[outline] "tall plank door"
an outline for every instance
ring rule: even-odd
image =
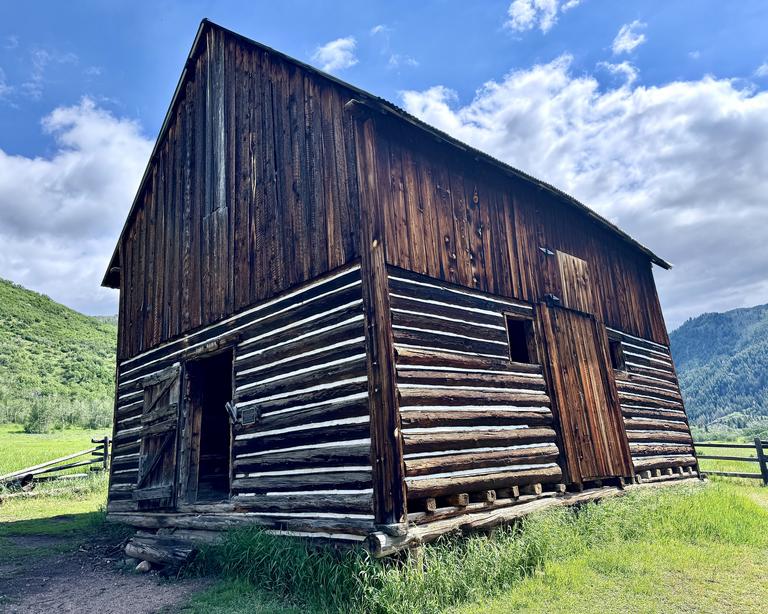
[[[133,493],[133,499],[138,502],[139,509],[164,509],[173,508],[175,504],[176,453],[180,384],[179,367],[175,365],[157,374],[144,380],[143,411],[142,415],[140,459],[136,488]]]
[[[566,464],[566,473],[570,481],[576,483],[607,478],[633,475],[627,439],[623,428],[617,396],[609,374],[607,348],[603,347],[604,336],[600,334],[600,325],[592,315],[559,307],[541,304],[538,308],[549,360],[549,384],[551,397],[556,407]]]

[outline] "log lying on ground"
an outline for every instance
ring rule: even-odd
[[[127,544],[125,548],[126,556],[165,566],[177,567],[192,560],[197,550],[189,541],[163,537],[134,536]]]

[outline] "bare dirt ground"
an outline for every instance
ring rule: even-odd
[[[92,538],[83,543],[60,537],[41,535],[27,535],[6,537],[11,546],[34,554],[17,556],[12,562],[0,564],[0,612],[17,613],[82,613],[86,612],[140,614],[162,611],[173,612],[186,602],[191,594],[207,587],[208,581],[197,579],[180,580],[163,578],[155,573],[138,574],[123,566],[122,544],[115,544],[114,539]]]

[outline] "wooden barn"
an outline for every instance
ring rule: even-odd
[[[208,21],[202,21],[154,149],[102,284],[120,290],[117,384],[108,514],[141,529],[144,537],[253,524],[282,534],[367,542],[376,554],[385,554],[460,526],[489,526],[519,515],[533,504],[646,481],[682,478],[697,474],[697,463],[652,273],[653,264],[667,270],[670,265],[572,197],[430,127],[390,103]]]

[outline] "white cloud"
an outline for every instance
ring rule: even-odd
[[[766,61],[761,64],[755,71],[755,76],[762,78],[764,77],[768,77],[768,61]]]
[[[390,31],[389,27],[383,24],[378,24],[371,28],[369,32],[371,36],[374,36],[378,34],[386,33]]]
[[[544,33],[548,32],[555,24],[560,14],[579,5],[582,0],[513,0],[507,11],[508,18],[504,25],[515,31],[526,31],[537,27]]]
[[[623,53],[629,53],[646,41],[646,35],[637,31],[645,28],[647,24],[636,20],[628,24],[622,25],[612,44],[612,48],[613,54],[617,55]]]
[[[11,279],[85,312],[110,314],[116,312],[116,292],[98,287],[152,148],[152,143],[142,135],[138,123],[117,117],[98,107],[91,99],[85,98],[76,106],[57,108],[42,120],[43,129],[54,137],[57,148],[50,158],[12,155],[0,149],[0,276]]]
[[[693,60],[697,60],[701,58],[701,53],[699,50],[695,50],[688,53],[689,58]]]
[[[409,56],[398,54],[391,54],[388,60],[388,68],[394,69],[398,68],[402,66],[410,67],[414,68],[419,66],[419,62],[415,59]]]
[[[599,62],[598,67],[606,70],[613,75],[616,76],[622,77],[627,85],[631,85],[638,78],[638,72],[635,66],[625,60],[623,62],[615,64],[607,62]]]
[[[442,86],[402,94],[406,110],[466,142],[573,194],[676,265],[672,271],[656,271],[667,322],[673,327],[692,314],[768,302],[768,243],[765,230],[768,226],[768,93],[739,88],[736,81],[707,77],[699,81],[674,82],[654,87],[634,86],[627,83],[607,89],[593,76],[572,73],[570,57],[564,56],[550,63],[507,74],[502,80],[485,83],[470,103],[460,107],[455,94]]]
[[[321,69],[327,72],[333,72],[350,67],[358,63],[355,53],[356,45],[356,39],[351,36],[331,41],[317,48],[312,56],[312,61],[320,65]]]

